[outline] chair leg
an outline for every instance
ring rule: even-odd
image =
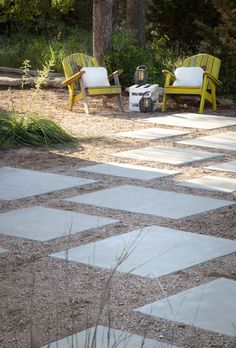
[[[90,112],[90,111],[87,99],[87,95],[86,90],[84,86],[83,82],[81,79],[80,84],[81,90],[83,102],[84,107],[86,115],[87,114],[91,113]]]
[[[124,112],[124,108],[123,99],[121,94],[119,94],[118,97],[118,101],[120,110],[123,112]]]
[[[216,112],[217,107],[216,102],[216,89],[215,84],[214,86],[212,82],[212,88],[211,92],[212,98],[212,108],[213,112]]]
[[[212,96],[212,108],[213,112],[216,112],[217,108],[216,103],[216,96],[214,96],[216,95]]]
[[[90,114],[90,111],[87,99],[87,97],[86,95],[84,99],[84,95],[83,97],[83,103],[85,111],[86,114]]]
[[[69,106],[69,110],[72,111],[73,105],[74,104],[73,101],[74,92],[73,88],[69,88],[69,100],[68,104]]]
[[[207,90],[208,80],[206,76],[205,76],[203,81],[203,85],[201,93],[201,96],[199,110],[199,114],[202,114],[204,110],[205,100],[206,100]]]
[[[69,106],[69,111],[72,111],[73,107],[73,100],[70,96],[69,99],[69,104],[68,102]]]
[[[167,96],[165,92],[164,93],[162,105],[162,112],[165,112],[167,107]]]
[[[124,112],[124,108],[123,99],[121,94],[118,95],[118,100],[119,106],[121,111]],[[120,86],[119,78],[117,74],[115,74],[114,77],[114,81],[116,86]]]
[[[202,94],[200,102],[199,110],[199,114],[202,114],[204,110],[205,98],[204,94]]]

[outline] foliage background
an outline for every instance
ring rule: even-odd
[[[105,61],[110,71],[120,67],[125,71],[122,80],[124,87],[133,83],[133,77],[136,66],[143,64],[147,65],[151,82],[163,83],[161,70],[165,68],[171,69],[186,56],[202,52],[210,53],[219,57],[222,61],[222,66],[220,74],[220,78],[223,82],[221,93],[235,98],[236,94],[235,82],[236,78],[236,69],[235,65],[236,57],[236,0],[146,0],[146,47],[141,49],[135,41],[135,33],[127,32],[126,21],[126,10],[127,0],[114,0],[113,15],[113,25],[114,31],[112,52],[106,57]],[[92,54],[92,0],[0,0],[0,66],[20,67],[25,59],[29,59],[33,69],[41,69],[43,63],[53,52],[56,59],[54,68],[55,72],[62,72],[61,58],[71,53],[79,51]]]

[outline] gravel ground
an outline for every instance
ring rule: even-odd
[[[236,280],[236,261],[235,254],[225,256],[155,279],[120,273],[115,274],[110,281],[110,271],[52,258],[47,254],[130,231],[136,228],[154,224],[196,233],[235,240],[236,210],[235,205],[177,220],[90,206],[62,201],[63,198],[124,184],[188,193],[232,201],[236,200],[235,194],[194,189],[178,186],[176,182],[191,178],[196,178],[204,174],[233,177],[233,173],[212,171],[203,167],[220,162],[236,159],[236,152],[216,149],[210,149],[211,152],[222,153],[224,157],[190,163],[178,167],[181,171],[180,175],[146,181],[81,172],[75,168],[111,161],[144,165],[169,169],[177,169],[174,165],[126,159],[112,156],[115,152],[155,145],[173,145],[178,140],[236,130],[236,126],[210,130],[193,130],[190,134],[159,140],[146,140],[113,136],[118,132],[154,127],[155,125],[135,122],[141,117],[150,117],[150,114],[128,113],[120,113],[114,99],[104,107],[101,99],[91,99],[92,111],[90,115],[83,114],[82,103],[75,106],[73,112],[67,111],[67,90],[42,90],[36,98],[32,90],[2,90],[0,94],[0,109],[5,110],[13,109],[20,111],[33,110],[53,119],[73,134],[82,137],[87,136],[91,137],[90,141],[82,142],[79,147],[51,151],[28,148],[16,148],[6,151],[0,151],[0,166],[8,166],[32,169],[99,180],[89,185],[13,201],[0,201],[0,213],[24,207],[39,205],[99,215],[120,220],[117,224],[93,229],[47,242],[36,242],[8,236],[0,235],[0,246],[13,252],[0,256],[1,287],[0,346],[6,348],[19,348],[38,347],[94,325],[99,317],[100,324],[146,336],[185,348],[236,347],[235,339],[180,323],[176,323],[134,312],[133,309],[162,298],[210,281],[221,277]],[[233,106],[220,105],[217,115],[235,117],[236,111]],[[100,316],[101,299],[105,299],[106,304]],[[187,111],[197,112],[197,108],[193,104]],[[175,144],[179,148],[187,148],[187,145]],[[152,116],[161,115],[158,109]],[[186,130],[186,128],[174,127],[175,129]],[[129,101],[126,97],[126,109]],[[107,298],[107,292],[108,286],[110,290]],[[161,128],[172,128],[160,125]],[[211,113],[210,109],[204,112]],[[209,148],[200,148],[204,151]]]

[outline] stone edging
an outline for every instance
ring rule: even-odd
[[[23,70],[21,69],[5,67],[0,67],[0,87],[21,87],[22,85],[22,78]],[[62,75],[64,74],[50,72],[48,76],[47,82],[43,85],[47,87],[59,88],[63,88],[62,83],[62,81],[66,78]],[[35,78],[38,74],[38,71],[34,70],[29,70],[29,75],[32,76],[27,79],[26,85],[31,86],[33,86]]]

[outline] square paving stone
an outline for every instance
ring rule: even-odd
[[[92,180],[87,179],[68,176],[63,175],[59,174],[49,173],[25,169],[16,168],[8,167],[0,167],[0,199],[5,200],[11,200],[23,198],[52,192],[72,187],[84,185],[96,182]]]
[[[236,132],[224,132],[226,133],[221,133],[214,135],[207,136],[195,138],[196,139],[191,139],[182,141],[178,141],[177,143],[206,147],[214,148],[218,149],[231,150],[235,151],[236,149]]]
[[[216,157],[221,156],[220,154],[193,150],[191,149],[184,149],[175,147],[171,147],[151,146],[153,147],[148,147],[132,150],[121,152],[113,154],[118,157],[130,158],[134,159],[166,163],[177,165],[185,164],[190,162],[202,160],[209,159]]]
[[[235,337],[236,333],[236,281],[223,278],[220,278],[213,281],[168,297],[136,309],[136,311],[173,321],[182,323],[218,333]]]
[[[90,328],[59,340],[54,342],[50,344],[50,348],[87,348],[94,348],[92,347],[101,348],[160,348],[178,348],[175,346],[144,337],[125,331],[115,329],[100,325],[96,326],[96,334],[95,331],[95,327]],[[96,340],[95,339],[96,345],[92,344],[93,338],[95,334]],[[46,345],[40,348],[49,348],[49,345]]]
[[[0,214],[0,233],[7,235],[23,238],[39,241],[47,241],[56,238],[66,236],[93,228],[95,228],[117,222],[117,220],[75,212],[43,207],[39,206],[35,206],[30,208],[25,208]]]
[[[0,248],[0,254],[3,254],[9,251],[10,250],[8,250],[4,248]]]
[[[139,121],[147,123],[153,123],[165,125],[184,127],[190,128],[207,129],[214,129],[234,125],[236,124],[236,119],[233,117],[227,117],[207,115],[206,114],[202,115],[197,114],[193,113],[177,113],[175,114],[148,118],[139,120]]]
[[[194,179],[184,181],[178,184],[178,185],[183,186],[185,186],[193,188],[198,188],[217,191],[230,192],[234,192],[236,189],[236,179],[228,178],[213,176],[202,176],[202,177]]]
[[[140,213],[175,219],[183,218],[185,217],[234,204],[234,202],[187,194],[168,191],[164,191],[132,185],[122,185],[116,187],[105,189],[90,193],[69,198],[65,200],[72,202],[92,205],[102,207],[127,211],[135,213]]]
[[[136,131],[132,131],[122,132],[115,134],[115,135],[119,136],[135,138],[147,139],[151,140],[154,139],[158,139],[188,134],[189,133],[187,133],[183,131],[171,129],[157,128],[149,128],[147,129],[141,129]]]
[[[127,272],[141,276],[154,278],[169,274],[195,265],[236,251],[236,241],[196,234],[168,228],[156,226],[151,226],[141,229],[135,230],[125,234],[112,237],[70,249],[67,255],[69,260],[104,268],[110,269],[114,269],[119,259],[127,252],[128,256],[121,264],[118,268],[118,271]],[[64,251],[57,253],[51,255],[65,260],[66,254]]]
[[[180,173],[179,171],[170,170],[166,169],[161,169],[135,165],[123,163],[110,162],[110,163],[99,164],[97,165],[85,167],[76,170],[87,172],[97,173],[99,174],[110,175],[121,177],[125,177],[134,179],[145,180],[149,180],[175,174]]]
[[[217,163],[217,164],[206,167],[205,168],[216,170],[223,171],[232,172],[236,172],[236,160],[234,161],[233,161],[222,163]]]

